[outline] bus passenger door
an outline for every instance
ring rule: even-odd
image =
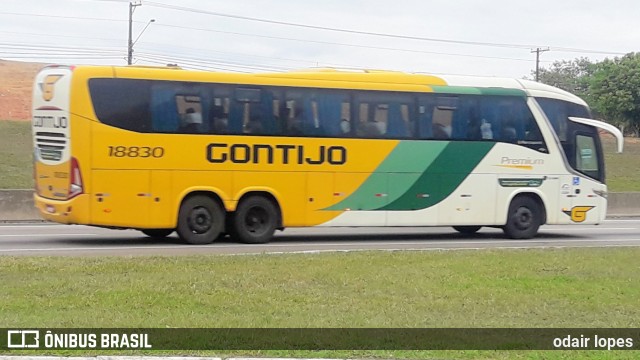
[[[150,178],[149,171],[145,170],[92,170],[92,186],[93,192],[91,203],[92,223],[96,225],[131,227],[142,227],[148,225],[150,195],[149,190]]]

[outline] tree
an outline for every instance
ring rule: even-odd
[[[631,53],[619,58],[607,59],[596,64],[589,81],[589,100],[598,113],[611,122],[621,127],[623,131],[627,129],[637,137],[640,132],[640,53]]]
[[[589,94],[589,81],[595,68],[595,64],[590,61],[586,58],[579,58],[572,60],[555,61],[549,68],[540,68],[539,81],[542,83],[557,87],[586,99]]]

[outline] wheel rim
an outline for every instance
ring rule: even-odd
[[[514,216],[515,222],[514,220],[515,225],[518,229],[522,230],[530,228],[533,224],[534,216],[532,212],[529,208],[525,207],[521,207],[516,210]]]
[[[189,228],[192,232],[197,234],[201,234],[205,233],[210,230],[213,224],[213,218],[210,212],[206,208],[202,207],[197,207],[192,210],[190,215],[188,219],[188,224]]]
[[[270,219],[269,213],[264,208],[260,207],[253,207],[248,210],[244,220],[245,229],[249,232],[258,235],[267,231],[269,227],[269,223]]]

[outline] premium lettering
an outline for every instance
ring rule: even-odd
[[[504,165],[544,165],[544,159],[518,158],[502,157],[501,160],[501,164]]]

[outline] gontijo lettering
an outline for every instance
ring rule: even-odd
[[[313,147],[301,145],[296,145],[284,144],[280,145],[256,144],[238,144],[212,143],[207,146],[207,160],[212,163],[223,163],[228,162],[242,164],[251,163],[256,164],[263,163],[272,164],[276,163],[281,164],[296,164],[300,165],[304,164],[315,165],[327,164],[334,165],[344,165],[347,161],[347,149],[341,146],[323,146]]]

